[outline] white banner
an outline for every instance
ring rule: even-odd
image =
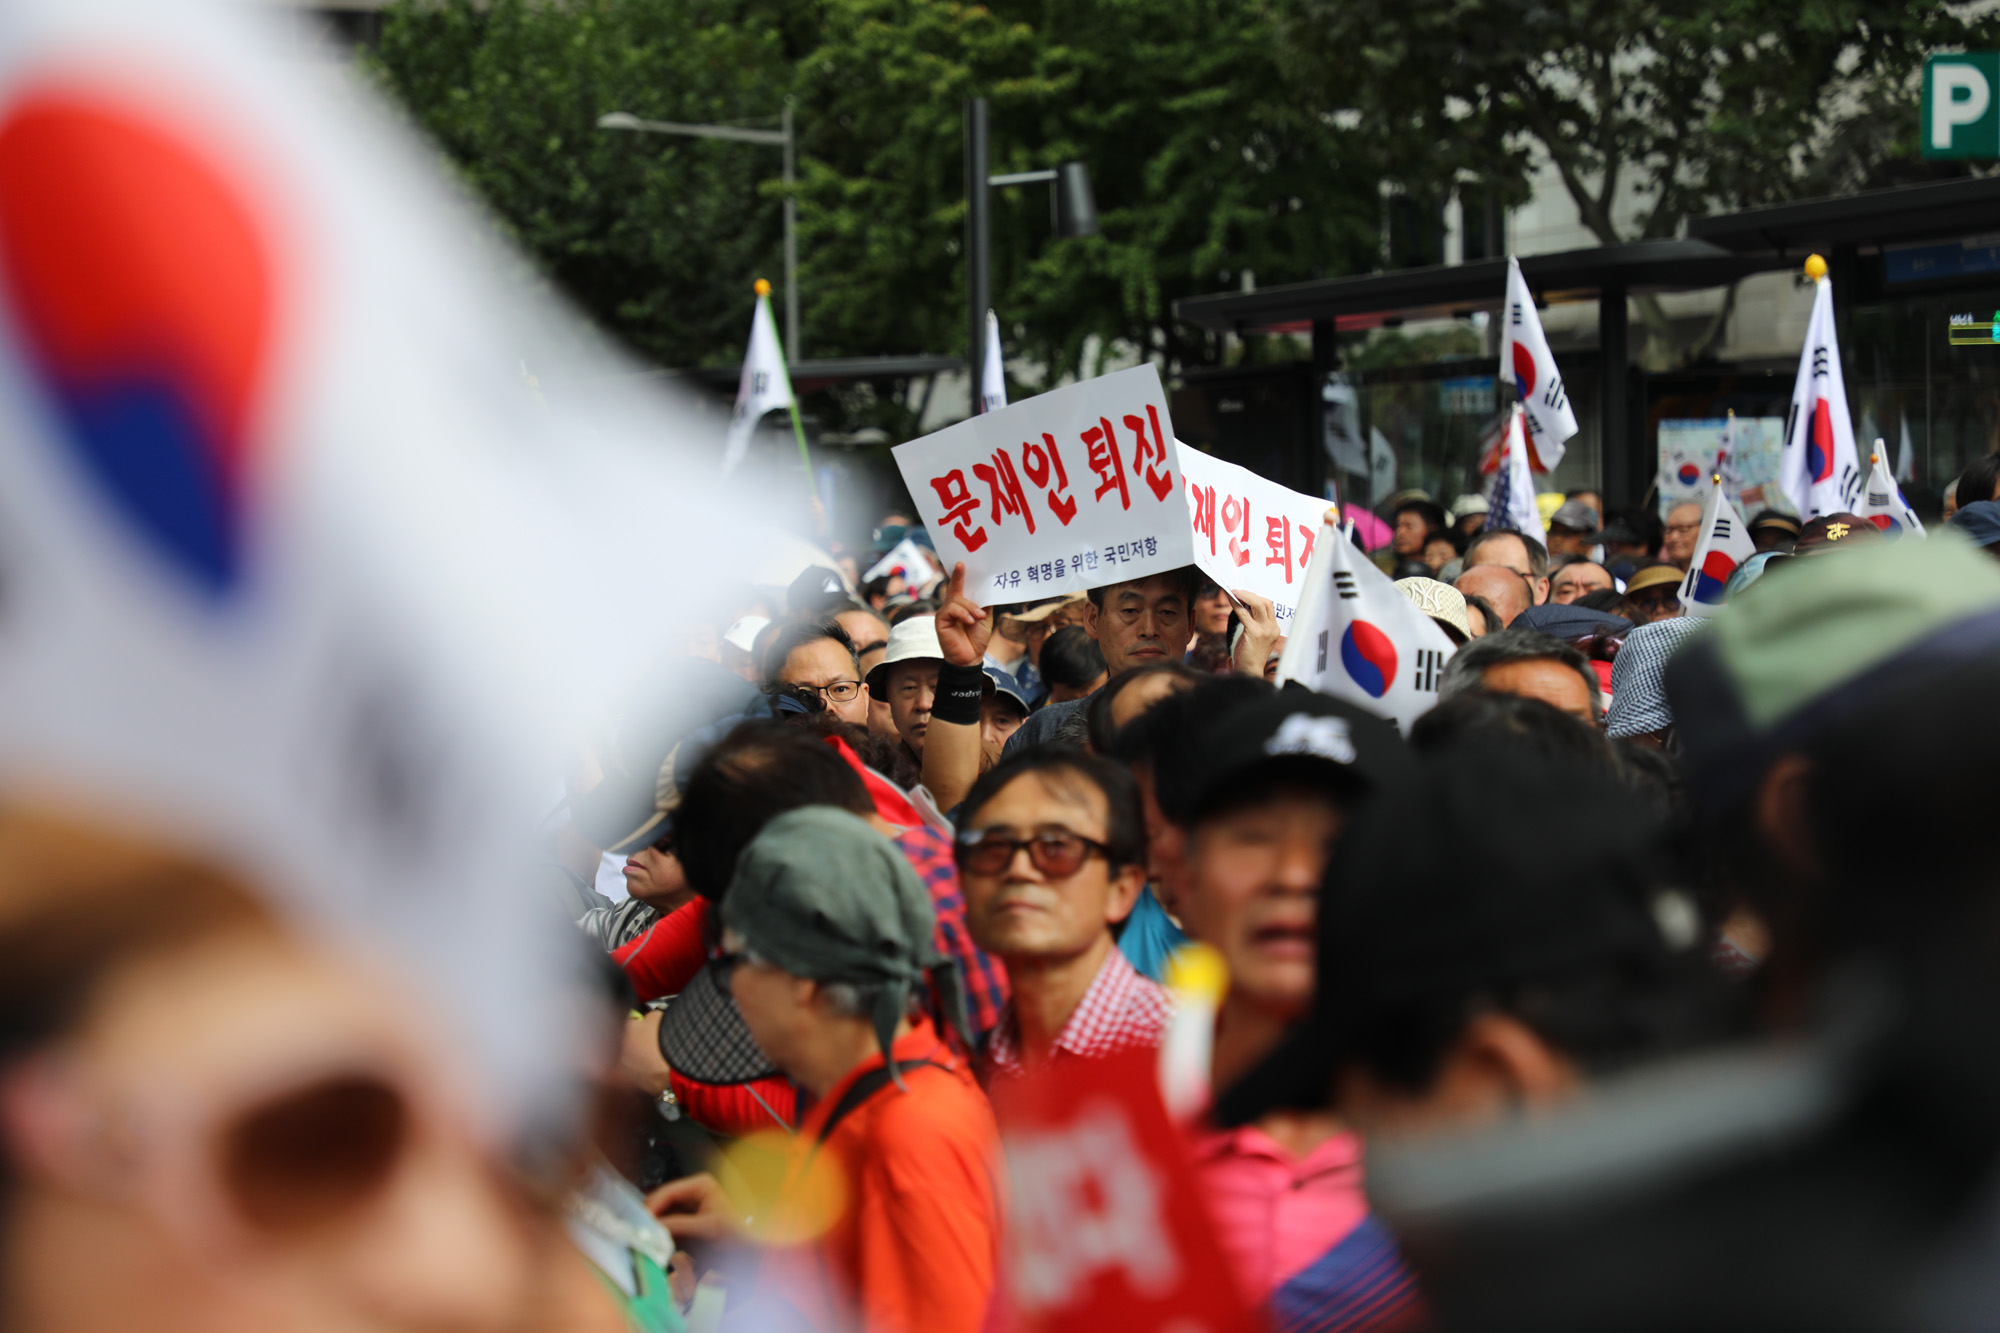
[[[1153,366],[1146,364],[1116,374],[1073,384],[973,418],[896,448],[893,455],[944,566],[964,561],[968,593],[987,605],[1052,596],[1142,578],[1194,563],[1189,519],[1165,396]]]
[[[1296,681],[1395,721],[1404,731],[1434,704],[1443,668],[1456,649],[1443,630],[1330,524],[1323,524],[1308,571],[1299,607],[1278,667],[1278,681]]]
[[[1212,457],[1177,441],[1192,528],[1194,564],[1225,589],[1246,589],[1273,601],[1280,629],[1289,632],[1316,541],[1329,506],[1325,500],[1298,493],[1239,466]]]

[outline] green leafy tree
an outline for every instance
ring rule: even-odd
[[[1535,158],[1552,164],[1588,229],[1604,244],[1674,235],[1692,215],[1886,184],[1922,173],[1915,142],[1919,70],[1928,50],[1994,43],[2000,21],[1936,0],[1270,0],[1289,74],[1315,106],[1356,125],[1382,146],[1389,174],[1438,199],[1466,179],[1490,183],[1517,201]],[[1719,331],[1720,319],[1689,348],[1674,346],[1672,328],[1654,299],[1638,301],[1649,332],[1646,360],[1658,366],[1700,349]]]
[[[670,365],[722,364],[738,359],[747,331],[751,281],[757,276],[782,276],[780,204],[768,184],[781,167],[777,148],[600,130],[598,116],[616,109],[659,120],[773,124],[790,86],[795,33],[787,26],[786,5],[745,0],[588,0],[418,0],[392,6],[366,64],[437,143],[554,283],[642,353]]]

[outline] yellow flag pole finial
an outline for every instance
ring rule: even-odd
[[[771,285],[769,281],[762,278],[757,278],[753,285],[754,292],[759,298],[768,297],[771,291]]]
[[[1712,474],[1712,481],[1716,484],[1720,484],[1722,480],[1721,474],[1718,472]]]
[[[1825,277],[1828,271],[1827,261],[1821,256],[1815,253],[1808,256],[1804,265],[1805,276],[1813,281],[1817,281]]]

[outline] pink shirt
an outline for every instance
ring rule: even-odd
[[[1363,1191],[1362,1146],[1357,1134],[1345,1131],[1329,1137],[1302,1159],[1294,1158],[1259,1128],[1249,1125],[1232,1131],[1196,1130],[1191,1145],[1198,1182],[1211,1215],[1221,1247],[1231,1263],[1245,1298],[1258,1303],[1346,1237],[1370,1211]]]

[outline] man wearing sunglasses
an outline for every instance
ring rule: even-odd
[[[969,929],[982,948],[1005,961],[1013,992],[985,1051],[993,1077],[1013,1076],[1053,1061],[1094,1057],[1159,1042],[1171,1009],[1165,989],[1137,974],[1118,948],[1112,930],[1130,914],[1144,885],[1146,841],[1137,788],[1126,770],[1098,756],[1044,748],[1008,759],[979,780],[965,801],[956,852]]]

